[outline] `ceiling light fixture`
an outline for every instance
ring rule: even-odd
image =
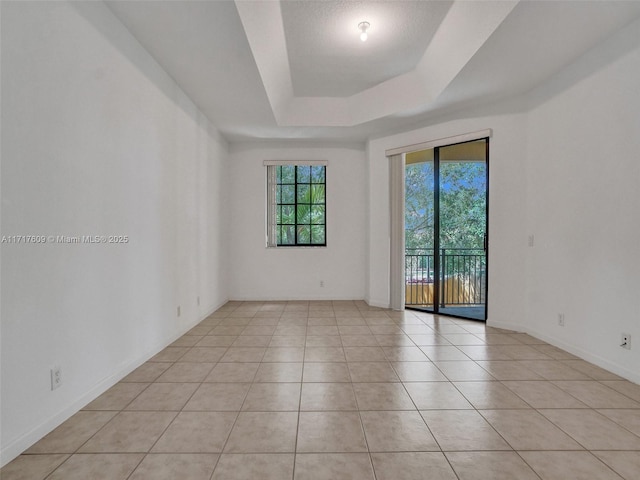
[[[360,38],[362,42],[363,42],[367,41],[368,35],[367,31],[370,26],[369,22],[363,21],[358,24],[358,27],[361,32],[360,34]]]

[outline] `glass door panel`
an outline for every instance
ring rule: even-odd
[[[430,312],[480,320],[486,320],[487,262],[486,253],[487,239],[488,138],[476,141],[458,144],[407,154],[405,176],[405,306]]]
[[[433,312],[435,295],[435,282],[437,271],[435,266],[434,245],[435,210],[435,195],[434,186],[435,178],[434,149],[407,154],[405,158],[406,167],[405,174],[405,305],[415,306],[427,311]]]

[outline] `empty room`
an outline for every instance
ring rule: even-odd
[[[344,0],[162,0],[0,1],[0,271],[0,479],[5,480],[228,480],[232,479],[479,480],[637,479],[640,468],[640,221],[640,1]]]

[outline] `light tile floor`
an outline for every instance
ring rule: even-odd
[[[0,471],[1,480],[32,479],[134,480],[313,479],[400,480],[423,479],[497,480],[504,479],[640,479],[640,387],[530,336],[489,327],[481,323],[406,311],[402,313],[368,307],[361,301],[330,302],[230,302],[107,391]]]

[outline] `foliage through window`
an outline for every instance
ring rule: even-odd
[[[271,235],[276,237],[267,241],[272,246],[326,246],[326,167],[322,165],[296,165],[289,164],[269,166],[270,170],[269,181],[275,183],[275,192],[270,185],[271,191],[275,194],[271,208],[275,210],[269,218],[272,223],[271,230]]]

